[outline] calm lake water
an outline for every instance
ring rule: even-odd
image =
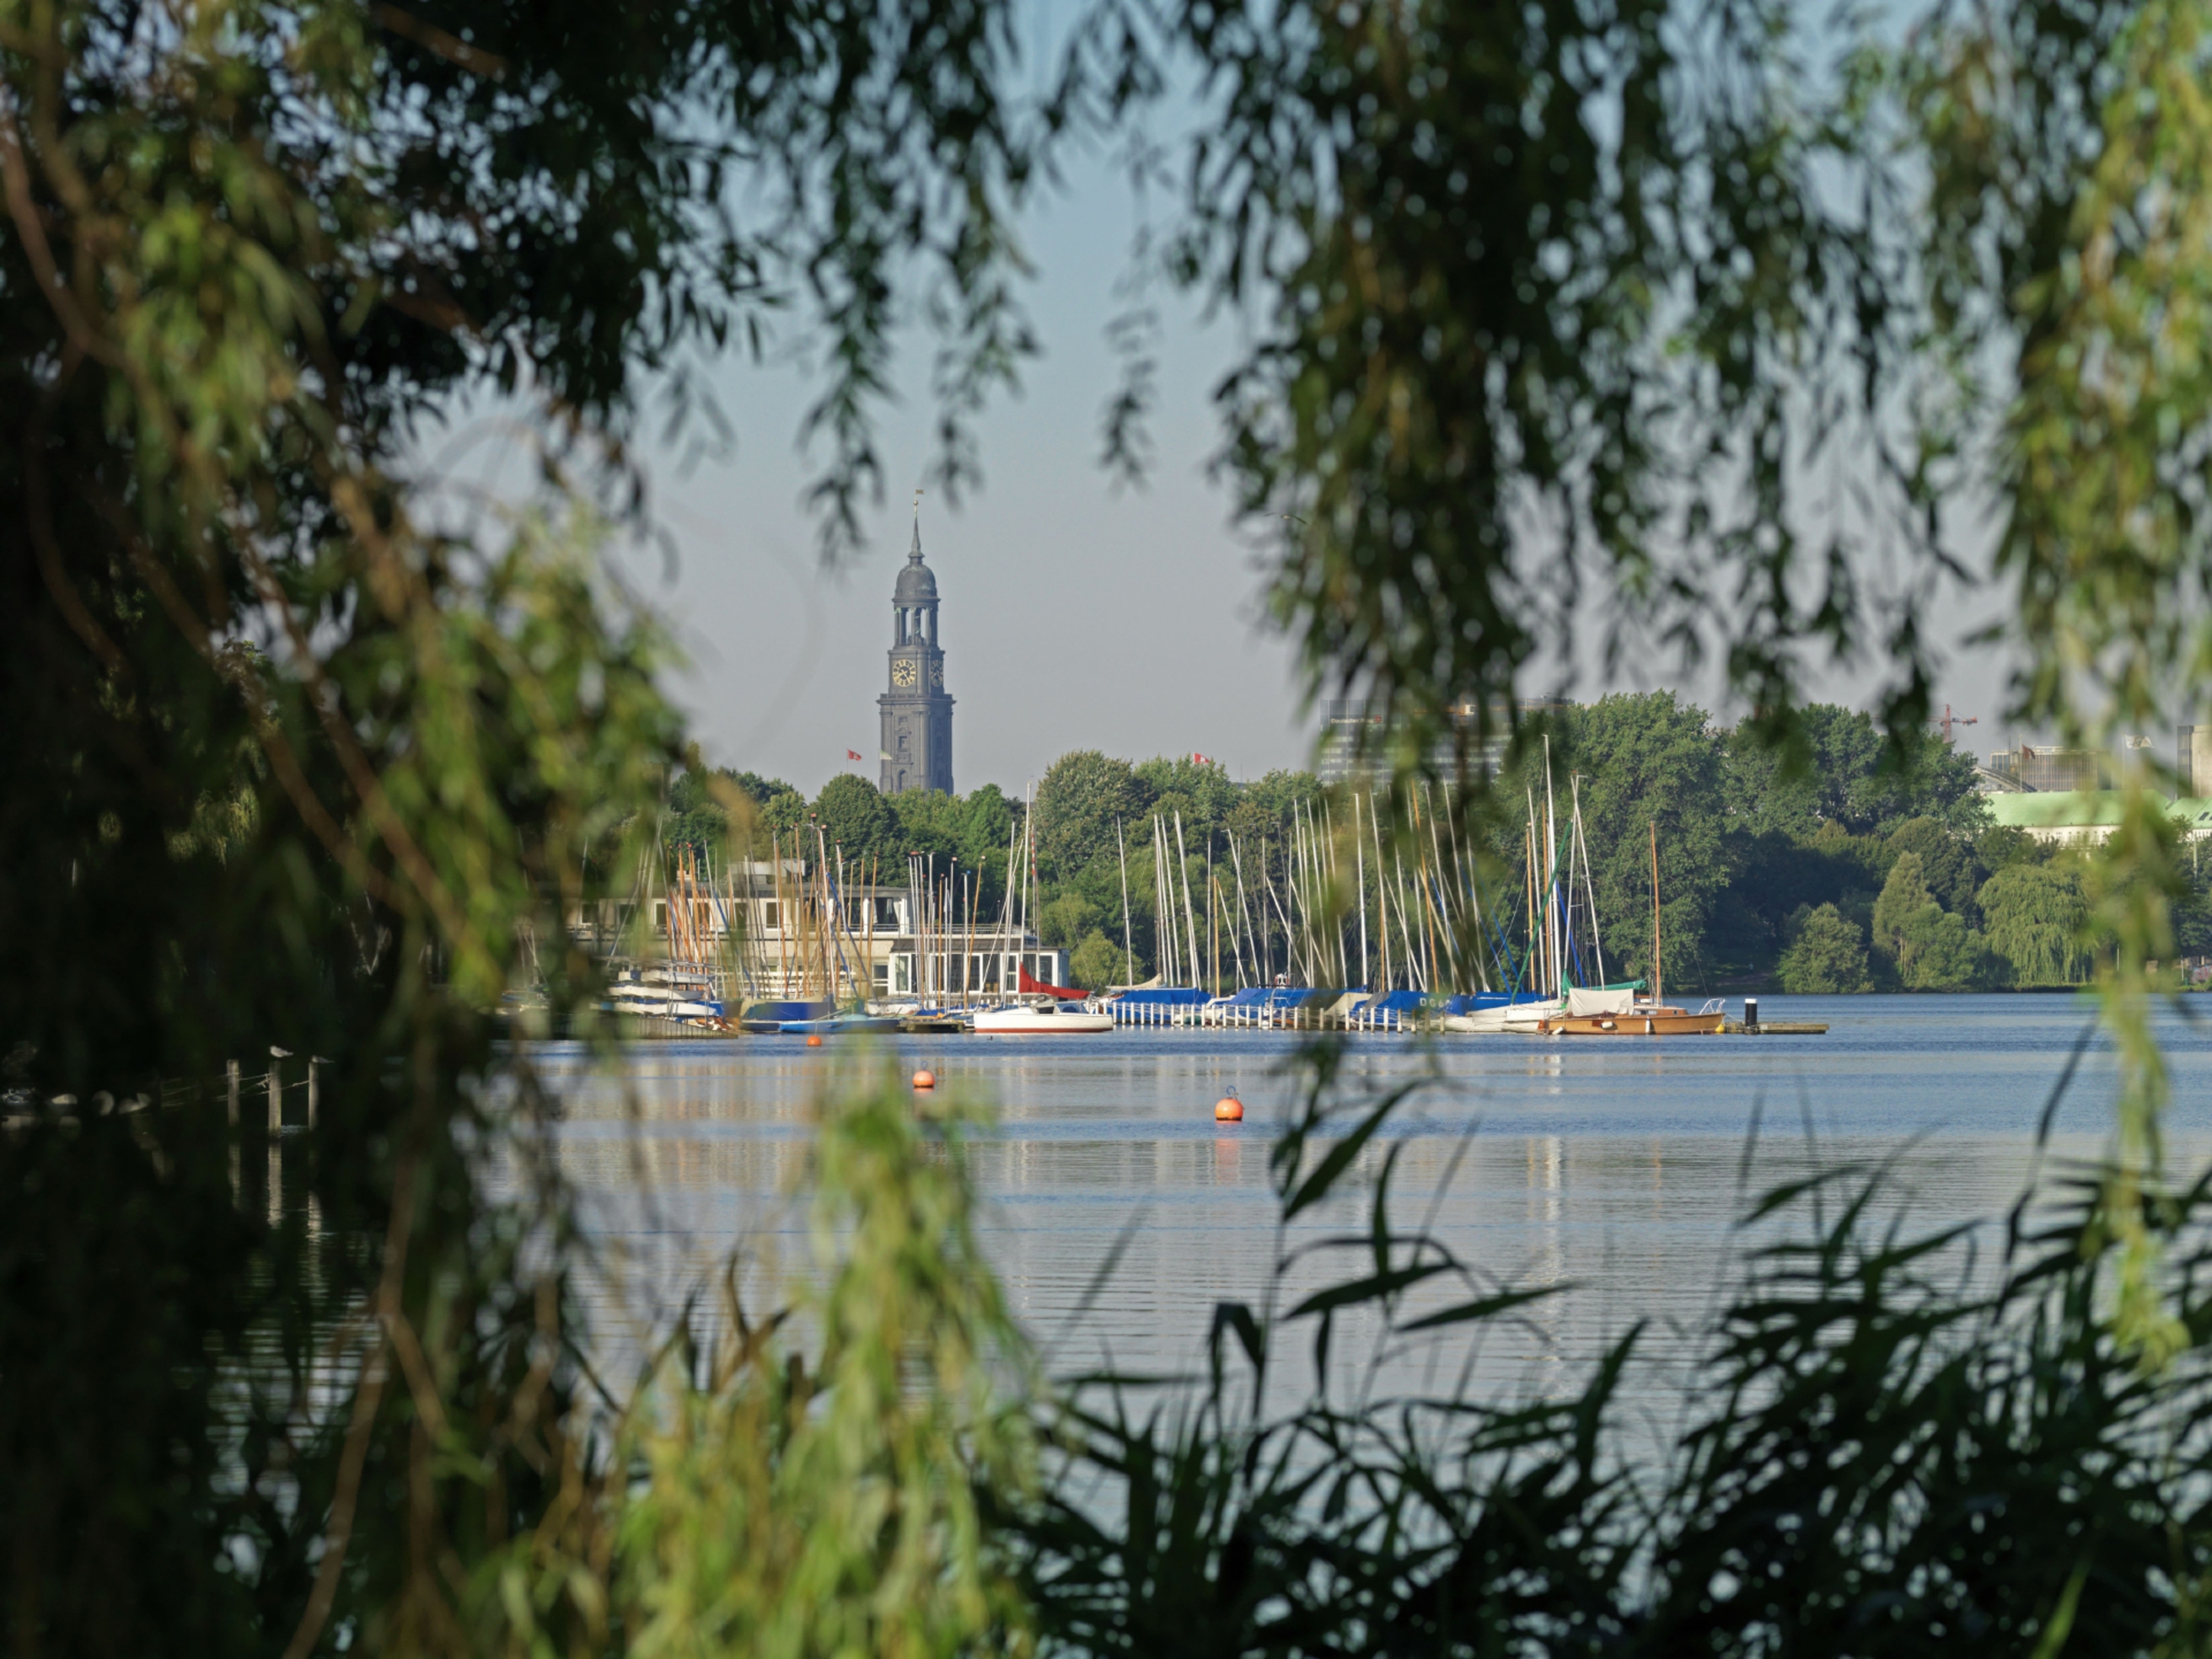
[[[2034,1129],[2093,1011],[2069,996],[1761,998],[1764,1018],[1827,1020],[1823,1037],[1544,1040],[1516,1036],[1352,1038],[1345,1075],[1355,1091],[1434,1073],[1342,1193],[1283,1234],[1267,1171],[1270,1139],[1297,1095],[1288,1035],[1174,1030],[1073,1038],[938,1038],[808,1049],[798,1037],[635,1045],[619,1076],[592,1071],[578,1050],[547,1044],[535,1053],[564,1102],[558,1146],[605,1267],[592,1301],[597,1340],[611,1353],[635,1352],[736,1252],[755,1286],[804,1262],[799,1184],[811,1107],[823,1091],[893,1048],[902,1075],[921,1064],[996,1115],[975,1153],[986,1246],[1018,1310],[1056,1369],[1188,1370],[1201,1363],[1211,1310],[1223,1299],[1265,1304],[1283,1250],[1361,1230],[1387,1141],[1402,1142],[1390,1207],[1402,1226],[1425,1218],[1483,1283],[1573,1286],[1510,1326],[1387,1356],[1372,1373],[1373,1326],[1339,1327],[1334,1385],[1564,1390],[1631,1322],[1648,1321],[1646,1388],[1677,1387],[1697,1329],[1754,1241],[1736,1226],[1749,1195],[1819,1164],[1890,1163],[1914,1223],[2002,1217],[2035,1169]],[[2173,1080],[2172,1153],[2178,1167],[2212,1158],[2212,1027],[2168,1011],[2159,1016]],[[2053,1156],[2095,1156],[2110,1127],[2113,1068],[2100,1040],[2086,1056],[2057,1116]],[[1311,1254],[1275,1291],[1276,1302],[1359,1270],[1362,1255]],[[1285,1339],[1285,1387],[1310,1385],[1306,1334]],[[1242,1126],[1216,1127],[1212,1103],[1233,1086],[1248,1106]],[[1468,1291],[1437,1285],[1428,1299],[1441,1306]]]

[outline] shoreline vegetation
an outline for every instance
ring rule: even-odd
[[[2162,967],[2202,944],[2202,880],[2152,755],[2094,852],[2048,856],[1984,825],[1928,725],[1954,617],[1976,614],[2014,668],[2004,718],[2088,751],[2197,715],[2211,687],[2210,27],[2182,0],[1845,9],[1815,29],[1796,1],[1080,0],[1043,27],[1018,1],[0,0],[0,1615],[9,1659],[850,1659],[1362,1656],[2179,1655],[2212,1644],[2212,1188],[2166,1169]],[[587,895],[631,891],[692,744],[666,690],[678,655],[609,548],[656,537],[659,462],[726,453],[755,368],[802,374],[796,479],[832,563],[913,461],[881,447],[880,416],[908,392],[929,409],[922,483],[955,500],[983,483],[979,422],[1039,359],[1025,230],[1099,156],[1139,196],[1097,452],[1120,482],[1152,465],[1170,313],[1220,319],[1210,463],[1304,682],[1379,711],[1365,839],[1379,866],[1534,841],[1530,748],[1493,795],[1437,795],[1427,757],[1482,743],[1546,663],[1711,665],[1750,719],[1727,732],[1668,696],[1601,701],[1549,732],[1589,832],[1584,897],[1632,967],[1656,839],[1670,988],[1762,966],[1799,985],[2092,980],[2114,1059],[2108,1151],[2008,1216],[1994,1288],[1893,1217],[1881,1179],[1840,1170],[1752,1201],[1747,1221],[1784,1230],[1708,1328],[1698,1410],[1651,1462],[1617,1433],[1621,1347],[1570,1399],[1269,1403],[1258,1382],[1276,1346],[1467,1337],[1533,1304],[1394,1218],[1392,1115],[1334,1045],[1307,1049],[1301,1105],[1267,1155],[1287,1256],[1328,1194],[1373,1182],[1328,1291],[1218,1309],[1194,1393],[1037,1376],[973,1241],[963,1121],[886,1078],[828,1098],[811,1129],[814,1265],[789,1314],[713,1296],[643,1377],[600,1376],[586,1316],[593,1243],[559,1153],[556,1096],[489,1013],[512,994],[588,1025],[609,987],[570,921]],[[1176,796],[1239,850],[1309,785],[1072,755],[1042,780],[1035,840],[1077,954],[1114,935],[1098,872],[1108,830]],[[857,779],[812,803],[882,836],[927,810],[970,857],[1005,798],[888,805]],[[1873,717],[1807,704],[1832,672],[1858,676]],[[284,1057],[312,1079],[313,1121],[290,1117]],[[265,1116],[239,1089],[270,1054]],[[491,434],[527,464],[477,470]]]
[[[1943,992],[2086,988],[2111,940],[2096,931],[2090,902],[2092,853],[1993,823],[1970,759],[1929,734],[1899,757],[1867,714],[1826,704],[1803,710],[1809,755],[1801,770],[1784,768],[1750,723],[1722,728],[1702,710],[1664,692],[1614,695],[1530,722],[1479,811],[1490,862],[1477,881],[1509,896],[1522,849],[1515,804],[1540,795],[1547,743],[1558,780],[1578,779],[1605,952],[1629,977],[1648,971],[1652,931],[1643,852],[1647,826],[1656,823],[1662,851],[1665,981],[1689,993]],[[1323,787],[1311,772],[1280,771],[1239,782],[1220,763],[1167,757],[1133,763],[1086,750],[1063,755],[1046,769],[1034,794],[1042,942],[1068,949],[1074,982],[1093,990],[1155,972],[1158,937],[1151,818],[1181,818],[1190,890],[1203,896],[1234,853],[1255,886],[1263,875],[1285,888],[1297,815],[1330,803],[1348,823],[1347,796],[1373,793],[1364,782]],[[963,797],[921,791],[884,798],[866,778],[842,774],[810,800],[781,781],[726,770],[678,775],[661,828],[664,842],[720,848],[729,837],[765,856],[765,838],[817,821],[831,844],[896,869],[914,852],[981,876],[977,908],[991,915],[1003,890],[1008,827],[1026,811],[1023,799],[988,784]],[[2212,955],[2212,871],[2191,867],[2174,912],[2174,956]],[[1125,965],[1118,819],[1125,830],[1133,975]],[[1443,790],[1413,784],[1431,801]]]

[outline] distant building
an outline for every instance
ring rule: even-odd
[[[2037,791],[1990,796],[1988,801],[1991,821],[1997,826],[2015,829],[2047,844],[2081,847],[2100,844],[2109,839],[2122,820],[2124,795],[2114,790]],[[2185,797],[2166,803],[2166,810],[2186,840],[2196,841],[2212,836],[2212,799]]]
[[[2090,791],[2109,788],[2116,781],[2112,757],[2096,750],[2038,747],[2023,744],[2014,749],[1995,751],[1989,756],[1985,769],[2000,779],[2008,780],[2021,790],[2037,793]]]
[[[643,915],[632,902],[610,900],[574,905],[569,912],[570,937],[594,955],[626,964],[648,965],[678,957],[722,975],[734,996],[776,1000],[823,995],[962,1000],[996,995],[1016,987],[1022,972],[1043,983],[1065,984],[1069,953],[1042,944],[1033,930],[1012,927],[999,916],[929,915],[924,892],[913,885],[831,880],[836,902],[825,906],[823,878],[807,860],[732,860],[699,889],[688,917],[679,899],[672,936],[670,898],[664,893],[645,897]]]
[[[2179,725],[2176,729],[2176,764],[2179,787],[2185,797],[2198,798],[2212,796],[2212,725]]]
[[[1337,699],[1327,702],[1317,761],[1318,777],[1324,785],[1378,778],[1388,768],[1380,749],[1383,716],[1380,700]],[[1570,700],[1549,696],[1492,703],[1492,735],[1480,743],[1474,751],[1474,775],[1487,778],[1503,764],[1510,742],[1509,724],[1513,710],[1523,719],[1561,712],[1577,706]],[[1449,778],[1457,762],[1453,743],[1444,738],[1432,750],[1431,761],[1440,775]],[[1471,732],[1476,726],[1480,706],[1471,698],[1455,706],[1450,713],[1456,728]],[[1363,755],[1362,741],[1374,746]]]
[[[894,636],[889,653],[889,690],[878,699],[881,731],[880,791],[886,794],[927,789],[954,793],[952,760],[952,700],[945,691],[944,654],[938,638],[939,598],[933,574],[923,561],[917,519],[908,562],[898,575],[894,592]]]

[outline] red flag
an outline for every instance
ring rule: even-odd
[[[853,751],[848,749],[846,752],[846,757],[850,760],[856,761],[862,761],[865,757],[857,751]]]
[[[1203,765],[1212,763],[1208,757],[1200,753],[1194,751],[1191,757],[1194,763]]]

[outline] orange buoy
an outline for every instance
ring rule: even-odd
[[[1214,1113],[1217,1121],[1226,1122],[1241,1121],[1243,1115],[1243,1105],[1233,1089],[1216,1103]]]
[[[822,1046],[823,1039],[819,1034],[809,1034],[806,1038],[806,1046],[812,1047],[817,1047]]]
[[[913,1075],[912,1085],[915,1089],[923,1091],[933,1089],[937,1080],[933,1072],[926,1068],[916,1071]]]

